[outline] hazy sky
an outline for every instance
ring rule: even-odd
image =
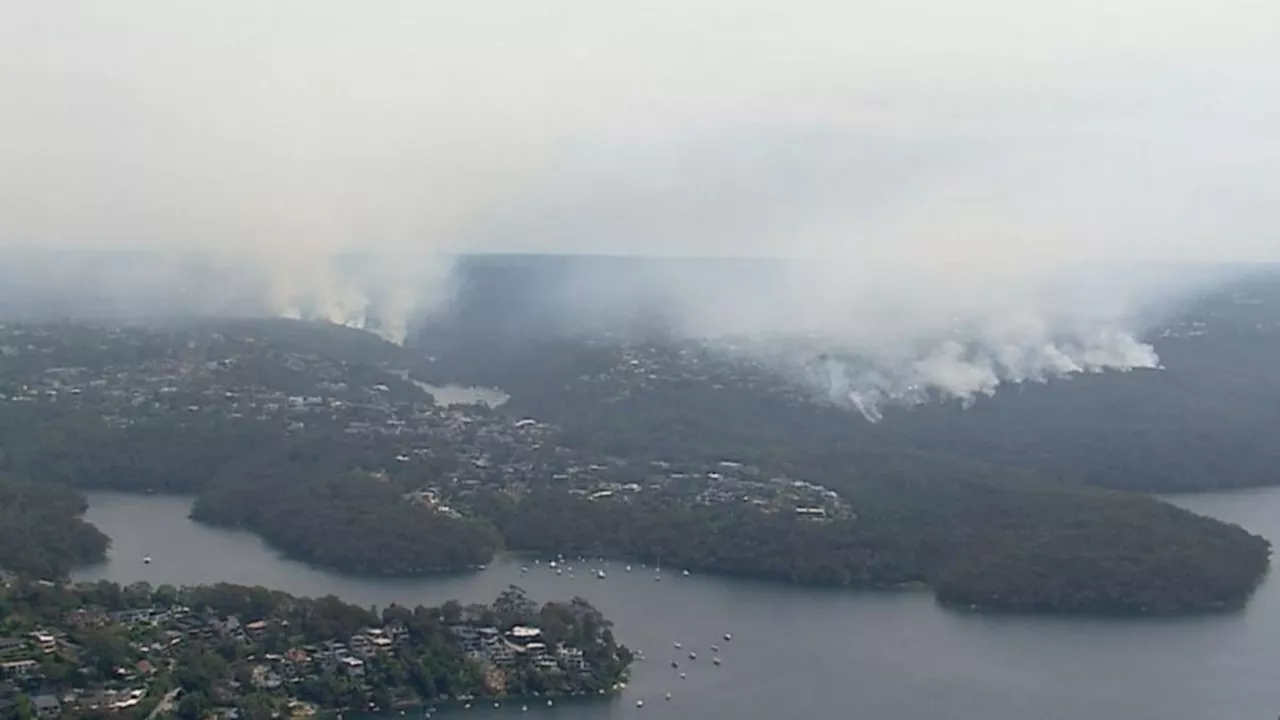
[[[1020,0],[821,2],[814,0],[650,0],[643,2],[531,0],[270,0],[0,0],[0,246],[199,247],[286,257],[355,248],[760,254],[800,253],[866,264],[903,258],[1017,273],[1030,265],[1079,258],[1280,259],[1280,95],[1274,90],[1280,73],[1280,3],[1243,0],[1134,0],[1039,2]]]

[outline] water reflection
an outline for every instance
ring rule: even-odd
[[[1280,689],[1272,669],[1280,664],[1280,585],[1268,579],[1246,612],[1221,617],[1134,621],[1068,618],[996,617],[949,612],[938,608],[927,593],[852,593],[682,575],[668,568],[657,583],[652,568],[576,560],[574,578],[514,558],[499,558],[485,572],[421,579],[361,579],[324,571],[282,557],[250,533],[208,528],[188,520],[190,498],[93,493],[88,518],[114,539],[108,563],[78,571],[76,578],[183,585],[223,581],[263,585],[310,597],[333,593],[359,605],[436,605],[448,599],[488,602],[512,582],[542,600],[584,596],[609,616],[621,641],[648,654],[649,660],[636,664],[631,685],[617,701],[530,707],[526,716],[580,720],[653,715],[679,720],[723,717],[744,720],[803,717],[902,720],[1075,719],[1097,717],[1143,720],[1272,717],[1280,710]],[[1199,497],[1177,501],[1275,538],[1280,536],[1280,490]],[[518,702],[498,710],[477,708],[467,716],[489,718],[521,713]],[[711,644],[720,644],[721,667],[710,664]],[[607,579],[596,579],[589,570],[606,569]],[[691,648],[700,659],[687,660]]]
[[[437,404],[446,406],[457,405],[470,405],[479,404],[491,407],[498,407],[508,401],[510,396],[501,390],[494,388],[447,385],[439,386],[417,381],[413,381],[416,386],[430,394]]]

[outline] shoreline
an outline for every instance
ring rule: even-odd
[[[862,585],[798,581],[761,574],[722,572],[692,566],[687,569],[701,576],[780,587],[791,587],[830,592],[866,594],[903,593],[907,594],[930,593],[937,604],[949,612],[990,616],[1055,617],[1113,619],[1168,619],[1227,616],[1246,610],[1257,589],[1272,571],[1270,560],[1274,548],[1268,540],[1268,562],[1255,579],[1250,593],[1236,600],[1167,610],[1145,611],[1131,609],[1105,610],[1080,610],[1066,607],[1053,609],[949,601],[939,597],[937,588],[925,580],[914,580],[896,583]],[[560,555],[573,555],[574,562],[595,563],[600,556],[607,563],[641,563],[636,569],[653,570],[650,559],[577,551],[568,554],[529,549],[498,549],[486,564],[457,569],[443,569],[409,573],[365,573],[314,562],[281,549],[251,527],[226,525],[196,518],[187,513],[186,520],[203,527],[247,533],[262,543],[264,547],[286,559],[311,569],[353,580],[387,581],[438,580],[477,577],[496,562],[538,559],[548,561]],[[75,488],[83,495],[91,493],[124,497],[181,499],[194,501],[195,496],[190,494],[123,490],[104,488]],[[109,549],[100,560],[72,567],[68,575],[84,569],[103,566],[110,562]],[[206,580],[201,584],[216,584],[222,580]],[[672,566],[671,574],[679,575],[676,566]]]

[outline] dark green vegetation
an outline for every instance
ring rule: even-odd
[[[28,663],[31,668],[0,678],[0,717],[23,717],[36,693],[61,699],[60,717],[145,717],[167,696],[177,718],[205,717],[215,708],[239,710],[247,718],[274,718],[303,704],[325,709],[392,707],[454,700],[460,697],[589,694],[612,691],[626,676],[632,653],[615,641],[608,621],[584,600],[538,605],[513,586],[490,605],[463,606],[452,601],[438,608],[390,606],[381,612],[346,604],[333,597],[306,600],[263,588],[226,585],[184,588],[138,584],[122,587],[105,581],[66,587],[22,582],[0,586],[0,648],[6,662]],[[503,639],[515,625],[537,628],[539,645],[518,645]]]
[[[857,518],[821,522],[805,521],[740,505],[688,506],[659,499],[605,504],[551,491],[536,494],[494,517],[511,545],[548,552],[567,551],[660,560],[666,566],[801,583],[869,588],[922,583],[933,587],[942,602],[993,610],[1113,614],[1162,614],[1236,607],[1245,600],[1269,562],[1269,544],[1245,531],[1145,497],[1055,485],[1029,477],[1014,487],[1007,475],[956,463],[943,475],[929,480],[907,467],[910,474],[850,482],[846,487]]]
[[[253,528],[268,541],[295,557],[320,564],[366,574],[413,574],[475,567],[489,562],[501,540],[490,524],[472,519],[451,517],[405,501],[400,490],[384,475],[363,470],[379,466],[375,457],[360,461],[360,446],[343,438],[324,437],[316,439],[283,439],[281,446],[246,463],[234,463],[221,473],[198,498],[191,517],[209,523]]]
[[[108,538],[80,517],[84,511],[84,499],[71,488],[58,485],[16,481],[0,477],[0,569],[43,576],[55,576],[63,574],[72,566],[96,561],[102,558],[108,545]]]
[[[1219,298],[1199,308],[1209,332],[1172,332],[1158,344],[1167,370],[1091,376],[1010,390],[966,410],[950,404],[894,412],[875,425],[846,409],[814,403],[759,371],[687,345],[638,339],[598,342],[461,321],[429,327],[409,351],[355,331],[303,323],[273,322],[108,330],[54,325],[11,327],[0,341],[0,447],[0,472],[52,485],[195,493],[195,518],[249,528],[296,557],[354,572],[384,574],[466,569],[486,562],[497,549],[598,553],[662,561],[667,566],[854,588],[926,583],[944,602],[997,610],[1108,613],[1173,613],[1229,608],[1244,603],[1268,566],[1268,543],[1244,531],[1117,488],[1165,489],[1219,487],[1269,483],[1277,449],[1264,438],[1280,415],[1264,358],[1278,356],[1280,333],[1230,313],[1257,310]],[[438,408],[407,378],[500,386],[513,396],[502,408]],[[1200,329],[1194,313],[1170,327]]]

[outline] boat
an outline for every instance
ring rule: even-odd
[[[679,676],[681,680],[686,679],[686,673],[682,672],[681,672]]]
[[[145,564],[149,564],[152,562],[152,558],[148,555],[143,557],[142,562]]]
[[[688,577],[690,574],[688,570],[684,570],[682,573],[683,576]]]
[[[550,707],[554,706],[554,704],[553,700],[548,699],[547,702],[547,706]]]
[[[602,580],[606,578],[606,573],[602,570],[598,570],[597,573],[597,577]]]
[[[521,710],[523,712],[527,712],[528,710],[528,706],[526,705],[522,705]]]
[[[671,693],[667,692],[665,696],[665,700],[669,701],[671,698]]]
[[[641,708],[645,705],[644,704],[643,700],[637,700],[636,702],[636,706],[637,708]]]
[[[670,665],[674,668],[678,668],[679,666],[678,661],[673,660]]]
[[[692,660],[696,660],[696,652],[691,651],[689,654],[689,659]]]
[[[725,633],[724,638],[725,641],[731,641],[732,637],[730,633]]]
[[[631,565],[627,565],[625,568],[626,573],[627,572],[631,572],[632,571],[632,567]]]
[[[717,645],[712,644],[710,648],[713,652],[717,652],[720,650],[719,649],[718,645]]]
[[[713,660],[713,664],[719,666],[721,663],[721,659],[718,657],[714,657]]]

